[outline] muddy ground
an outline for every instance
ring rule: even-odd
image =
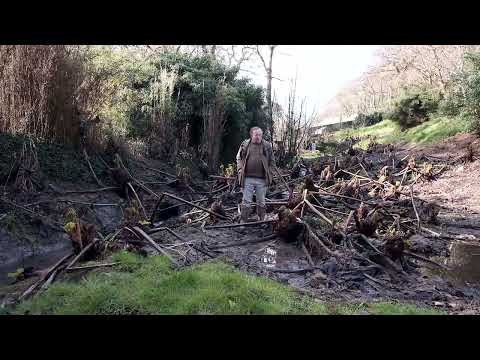
[[[439,308],[453,314],[465,314],[480,313],[480,207],[479,160],[466,163],[455,161],[472,143],[478,147],[478,140],[470,135],[460,135],[431,147],[412,147],[400,146],[396,148],[398,156],[410,154],[433,156],[449,163],[448,167],[436,180],[415,185],[413,194],[425,200],[434,200],[443,206],[438,215],[438,225],[428,225],[429,232],[421,232],[407,239],[411,251],[450,267],[448,271],[415,259],[409,259],[409,283],[393,282],[384,274],[366,264],[360,269],[335,258],[311,257],[320,271],[309,270],[310,264],[299,244],[286,242],[277,237],[265,242],[221,249],[214,255],[223,257],[243,271],[271,278],[291,285],[301,292],[310,294],[320,299],[336,302],[400,301]],[[123,225],[128,201],[114,191],[63,194],[59,192],[99,189],[93,182],[88,184],[56,183],[44,191],[28,195],[15,193],[7,188],[4,193],[7,198],[43,216],[39,220],[20,210],[16,211],[17,223],[21,224],[23,238],[19,239],[18,232],[4,227],[0,230],[0,268],[2,288],[0,301],[8,303],[31,284],[36,277],[5,287],[12,280],[5,275],[20,267],[32,266],[36,269],[44,269],[72,250],[70,238],[62,229],[66,208],[73,206],[82,214],[82,219],[96,225],[98,231],[106,236]],[[167,226],[187,242],[204,242],[208,246],[219,246],[267,236],[273,233],[272,224],[222,229],[205,229],[202,221],[188,225],[177,214],[165,219],[155,219],[155,227]],[[135,178],[152,182],[147,186],[157,193],[168,192],[191,201],[208,195],[208,187],[202,186],[207,194],[192,194],[191,189],[167,184],[172,178],[138,166],[135,170]],[[150,236],[160,244],[173,244],[181,242],[169,232],[161,231]],[[242,198],[238,186],[235,192],[224,199],[224,208],[234,208]],[[156,198],[142,192],[138,194],[147,210],[151,211],[157,202]],[[189,252],[190,263],[205,261],[212,257],[194,250]],[[173,169],[158,161],[149,161],[149,167],[173,173]],[[12,208],[5,204],[0,204],[0,218],[8,215]],[[178,207],[180,215],[193,209],[187,204]],[[145,251],[154,252],[150,246],[144,246]],[[270,210],[268,217],[273,219],[276,215]],[[201,187],[192,185],[197,192],[201,192]],[[235,209],[227,213],[233,216],[237,213]],[[219,220],[214,225],[227,223]],[[74,276],[83,276],[87,270]]]

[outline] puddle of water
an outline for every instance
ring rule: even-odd
[[[438,267],[432,268],[429,267],[431,273],[435,275],[442,275],[448,278],[453,282],[460,285],[480,285],[480,246],[473,244],[460,241],[451,244],[449,248],[450,252],[450,257],[443,262],[450,270],[439,270]]]

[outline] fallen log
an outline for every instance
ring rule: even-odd
[[[368,239],[365,235],[361,234],[359,234],[363,241],[371,247],[382,259],[387,265],[396,271],[405,275],[405,273],[401,267],[397,264],[395,263],[389,258],[376,248]]]
[[[111,207],[120,206],[120,204],[110,203],[94,203],[78,201],[66,199],[53,199],[49,200],[44,200],[33,203],[26,204],[23,206],[34,206],[46,203],[59,202],[64,202],[68,203],[86,205],[90,206],[103,207]]]
[[[285,201],[266,201],[265,205],[288,205],[289,203]]]
[[[312,194],[312,197],[318,205],[311,204],[316,208],[317,208],[334,213],[342,215],[347,216],[350,214],[346,213],[336,210],[323,207],[316,197]]]
[[[256,239],[247,240],[229,244],[223,245],[211,246],[210,248],[214,250],[216,249],[220,249],[238,246],[248,245],[249,244],[254,244],[269,241],[277,237],[277,235],[276,234],[272,234],[262,238]]]
[[[141,229],[136,226],[132,229],[136,232],[141,236],[147,240],[149,244],[159,252],[159,253],[164,255],[169,259],[176,265],[178,266],[179,265],[177,261],[175,260],[160,246],[148,235]]]
[[[365,235],[361,234],[359,234],[363,241],[368,245],[376,252],[383,255],[383,253],[376,247],[371,243]]]
[[[167,176],[174,178],[177,178],[177,176],[160,170],[153,168],[150,167],[146,165],[142,162],[139,163],[144,167],[144,168],[161,174]]]
[[[410,252],[406,250],[404,250],[403,253],[408,256],[415,258],[415,259],[423,261],[428,263],[433,264],[445,270],[449,270],[448,267],[445,266],[439,263],[432,260],[416,254]]]
[[[107,170],[111,170],[112,169],[105,161],[101,156],[97,156],[103,164],[107,169]]]
[[[291,269],[271,268],[267,268],[267,270],[272,272],[279,273],[303,273],[315,271],[318,271],[318,275],[326,280],[329,279],[318,269],[321,269],[317,267],[311,267],[309,268],[295,269]]]
[[[373,203],[367,200],[364,200],[351,197],[343,195],[333,193],[326,191],[322,189],[319,189],[319,192],[314,192],[314,194],[318,194],[320,195],[324,194],[325,195],[329,195],[335,197],[347,199],[359,202],[363,202],[363,203],[375,206],[378,204],[374,203]]]
[[[150,185],[170,185],[174,184],[177,180],[172,180],[174,181],[165,182],[157,181],[152,181],[142,182],[145,186],[145,184]]]
[[[343,228],[344,233],[346,233],[350,222],[351,222],[352,219],[354,214],[354,210],[351,210],[346,221],[344,225],[344,230]]]
[[[131,189],[143,213],[145,219],[147,219],[147,216],[146,211],[142,203],[139,198],[137,193],[130,182],[127,182],[127,186]]]
[[[177,238],[178,239],[182,241],[186,242],[186,240],[175,232],[169,228],[167,227],[158,227],[160,228],[155,228],[148,231],[148,234],[151,234],[162,231],[167,231]]]
[[[413,186],[410,186],[410,190],[411,198],[412,205],[417,219],[417,225],[418,229],[421,229],[421,224],[419,215],[414,201],[413,188]]]
[[[161,194],[174,199],[176,199],[178,201],[185,203],[191,206],[202,210],[208,212],[208,213],[217,217],[225,220],[232,221],[232,219],[226,216],[221,215],[212,211],[211,210],[183,199],[172,194],[170,194],[165,192]]]
[[[394,186],[386,181],[382,183],[378,181],[356,174],[354,174],[345,170],[340,170],[343,172],[355,177],[359,177],[358,178],[370,181],[382,186],[384,185],[388,185],[391,187],[393,187]]]
[[[304,177],[298,177],[300,178],[293,179],[288,181],[287,184],[290,185],[300,181],[304,180]],[[282,192],[284,191],[276,191],[278,192],[272,194],[277,194]]]
[[[130,175],[130,176],[135,183],[145,191],[150,194],[154,196],[159,199],[162,199],[162,197],[147,187],[137,180],[135,179]]]
[[[119,155],[117,153],[116,155],[116,159],[118,163],[119,166],[125,171],[128,176],[128,178],[138,185],[141,188],[148,193],[156,197],[157,198],[163,198],[163,196],[161,197],[143,184],[138,180],[132,176],[132,175],[129,171],[125,166],[122,161]]]
[[[452,222],[442,221],[442,225],[451,226],[449,227],[465,228],[469,229],[480,230],[480,226],[479,225],[469,224],[454,223]],[[425,228],[422,229],[426,230]]]
[[[376,263],[359,253],[356,249],[352,248],[351,251],[353,251],[355,255],[354,254],[352,258],[359,261],[364,261],[370,264],[371,264],[372,268],[375,267],[385,272],[386,272],[386,270],[384,266]]]
[[[304,218],[303,217],[305,206],[305,202],[308,190],[306,189],[304,189],[302,199],[302,206],[300,214],[300,218]]]
[[[312,258],[311,257],[311,256],[308,251],[304,243],[302,242],[301,246],[303,251],[305,254],[309,263],[313,268],[315,265]]]
[[[123,229],[122,227],[122,230],[126,230],[132,234],[138,239],[141,241],[142,241],[142,239],[139,234],[138,234],[134,231],[128,227],[124,227]]]
[[[161,228],[156,228],[149,231],[148,233],[151,234],[161,231],[167,231],[177,238],[183,242],[183,245],[187,244],[193,248],[194,249],[212,258],[216,256],[210,254],[208,251],[210,250],[209,248],[205,249],[202,249],[201,246],[198,246],[192,242],[187,241],[182,237],[168,227],[159,227]]]
[[[120,206],[120,204],[110,203],[93,203],[78,201],[69,200],[65,199],[58,199],[56,200],[52,200],[53,202],[57,201],[58,202],[65,202],[69,203],[85,205],[97,207],[115,207]]]
[[[228,188],[229,188],[230,184],[229,186],[228,184],[218,189],[211,191],[207,192],[201,191],[193,191],[197,194],[203,194],[201,195],[208,194],[213,194],[224,190]]]
[[[235,177],[235,178],[234,182],[230,191],[230,194],[233,194],[235,189],[237,186],[238,181],[238,177]]]
[[[386,284],[385,284],[379,280],[363,272],[362,273],[363,275],[372,281],[382,286],[386,286]]]
[[[269,223],[275,222],[277,220],[263,220],[265,221],[260,221],[244,223],[234,224],[221,225],[211,226],[206,226],[203,228],[208,229],[213,229],[232,228],[246,226],[252,226]]]
[[[236,177],[221,176],[213,175],[209,175],[209,177],[216,179],[230,180],[234,180],[235,178]]]
[[[42,215],[15,203],[7,199],[0,197],[0,201],[19,209],[35,217],[41,218],[45,219],[48,224],[50,220],[47,216],[43,215]],[[51,222],[56,225],[61,227],[58,228],[54,227],[55,229],[60,231],[64,231],[63,228],[64,224],[60,222],[56,221],[51,221]]]
[[[333,226],[333,222],[329,219],[322,213],[318,210],[306,199],[305,198],[304,202],[310,209],[322,219],[330,225]]]
[[[39,280],[27,289],[19,298],[19,300],[22,300],[26,298],[31,294],[48,278],[66,261],[72,256],[73,256],[73,253],[70,253],[62,258],[55,264],[42,276],[40,280]]]
[[[183,203],[174,205],[169,207],[158,210],[158,208],[163,198],[162,196],[157,202],[150,218],[150,222],[153,223],[153,218],[155,214],[159,215],[158,214],[171,209],[179,207],[184,205]],[[208,199],[205,198],[201,199],[193,201],[191,202],[196,203],[201,202],[206,200]]]
[[[72,267],[65,270],[67,271],[84,270],[98,268],[103,267],[107,267],[114,266],[120,264],[120,262],[114,262],[114,263],[96,264],[88,265],[84,266]]]
[[[38,214],[33,211],[15,203],[7,199],[0,197],[0,201],[1,201],[16,208],[18,208],[32,215],[42,217],[42,216]]]
[[[52,186],[52,184],[49,184],[49,186],[54,192],[62,195],[67,194],[87,193],[93,193],[107,191],[113,191],[120,190],[120,188],[118,187],[104,187],[99,189],[85,190],[84,190],[62,191]]]
[[[66,268],[67,270],[73,266],[85,253],[99,241],[99,239],[94,239],[91,243],[84,247],[80,252],[72,261]]]
[[[84,148],[83,153],[85,158],[87,162],[91,172],[98,185],[102,187],[105,187],[105,185],[98,179],[96,174],[95,173],[91,164],[87,153],[85,149]]]
[[[311,229],[307,224],[304,225],[306,226],[309,236],[315,240],[317,244],[319,244],[322,249],[330,255],[335,257],[339,259],[339,255],[331,251],[323,242]]]
[[[192,224],[202,221],[206,219],[211,215],[207,214],[197,219],[193,220],[190,224]]]
[[[168,210],[169,210],[185,205],[182,203],[170,206],[169,207],[158,210],[158,208],[160,205],[164,197],[164,194],[162,194],[158,200],[154,208],[150,217],[150,222],[153,223],[154,218],[157,213],[157,215]],[[207,200],[205,199],[202,199],[198,200],[192,202],[194,203],[201,202]]]
[[[281,180],[287,189],[289,193],[289,200],[292,197],[293,193],[293,189],[290,189],[290,188],[282,175],[276,166],[274,165],[273,167],[279,176],[280,176]]]

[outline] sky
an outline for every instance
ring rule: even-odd
[[[272,87],[278,102],[283,106],[287,104],[288,95],[291,79],[295,78],[297,72],[297,94],[299,98],[306,97],[307,111],[308,115],[313,112],[320,113],[324,110],[328,102],[344,87],[351,81],[360,76],[371,65],[377,61],[374,52],[382,46],[362,45],[280,45],[275,49],[273,61],[273,75],[283,81],[273,79]],[[254,73],[244,73],[244,75],[250,77],[255,84],[266,86],[266,79],[262,64],[259,63],[251,66]]]

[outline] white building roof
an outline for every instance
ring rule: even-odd
[[[353,114],[352,116],[346,117],[340,118],[342,117],[331,117],[325,118],[317,122],[314,122],[312,125],[313,128],[326,126],[329,125],[340,123],[344,123],[353,121],[357,115],[358,114]]]

